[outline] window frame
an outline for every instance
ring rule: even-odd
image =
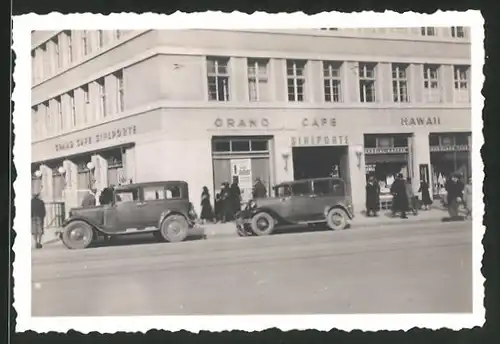
[[[287,89],[287,96],[288,102],[306,102],[306,89],[307,79],[306,75],[307,71],[308,60],[296,59],[286,60],[286,67]],[[290,93],[290,87],[294,88],[293,89],[293,93]],[[288,74],[291,68],[292,74]],[[297,73],[300,69],[301,73]],[[299,89],[302,89],[300,94]]]
[[[456,38],[465,38],[466,36],[465,31],[465,27],[463,26],[452,26],[450,29],[451,33],[451,37]]]
[[[99,102],[100,113],[103,118],[108,116],[107,107],[107,97],[106,90],[105,77],[100,77],[102,78],[97,79],[96,82],[98,86],[99,98],[100,104]]]
[[[469,87],[469,73],[470,67],[465,65],[455,65],[454,64],[453,69],[454,91],[468,91]],[[465,79],[461,79],[461,71],[465,75]],[[465,87],[462,87],[462,84],[465,84]]]
[[[208,101],[227,102],[231,100],[230,80],[230,73],[229,69],[231,60],[230,57],[222,57],[206,56],[207,79]],[[222,100],[219,93],[221,91],[219,83],[220,79],[222,84]],[[220,71],[220,67],[225,67],[225,72],[221,73]],[[213,71],[211,71],[210,64],[213,63]],[[211,90],[211,86],[216,86],[214,91]],[[213,77],[214,85],[210,82]],[[214,93],[215,94],[215,98],[211,95]]]
[[[428,37],[435,37],[437,36],[437,32],[435,27],[431,26],[427,27],[421,27],[421,36]]]
[[[359,99],[361,103],[375,103],[378,101],[377,92],[377,63],[369,62],[362,62],[358,64],[359,91]],[[367,100],[368,90],[369,87],[372,88],[372,100]],[[372,76],[367,75],[369,70],[373,71],[372,72]]]
[[[338,103],[343,102],[342,89],[342,72],[344,63],[341,61],[335,61],[329,60],[327,61],[322,61],[323,71],[323,85],[324,101],[330,103]],[[338,72],[337,76],[333,75],[334,70]],[[337,91],[337,99],[335,99],[335,88]]]
[[[409,85],[408,74],[409,64],[393,63],[391,65],[392,86],[393,98],[393,102],[398,103],[410,103],[409,90]],[[405,90],[404,98],[401,92],[403,86]],[[402,70],[404,73],[404,77],[399,76]]]

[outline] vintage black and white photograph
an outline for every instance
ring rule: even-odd
[[[15,79],[16,183],[15,304],[21,328],[43,330],[74,329],[119,330],[146,330],[154,326],[145,317],[178,319],[182,316],[220,316],[219,329],[253,328],[251,324],[231,326],[231,319],[246,315],[267,317],[263,328],[283,326],[286,316],[295,316],[310,328],[318,328],[307,317],[339,319],[346,315],[353,317],[352,329],[374,326],[373,318],[391,319],[393,328],[421,326],[451,327],[453,315],[458,328],[482,324],[484,318],[481,261],[483,167],[479,152],[482,142],[482,18],[477,12],[429,14],[330,14],[335,18],[285,15],[261,21],[254,15],[242,17],[242,26],[235,25],[234,14],[213,14],[206,27],[164,27],[167,16],[114,15],[108,19],[91,15],[32,15],[14,19]],[[327,320],[325,330],[336,326]]]

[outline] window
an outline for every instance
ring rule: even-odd
[[[295,61],[289,60],[286,62],[287,68],[287,78],[288,96],[288,100],[298,102],[304,101],[305,85],[306,79],[305,75],[305,71],[306,61]]]
[[[101,78],[97,80],[98,90],[99,88],[100,113],[102,117],[106,117],[107,113],[106,100],[107,102],[106,95],[105,82],[104,78]]]
[[[408,137],[406,136],[394,136],[392,140],[392,146],[396,148],[408,147]]]
[[[310,182],[308,181],[304,182],[301,182],[295,183],[291,185],[292,193],[294,196],[298,196],[305,195],[309,194],[311,190],[310,189]]]
[[[424,36],[436,36],[435,28],[433,27],[421,27],[421,35]]]
[[[249,101],[265,101],[270,99],[270,90],[268,82],[268,61],[259,59],[248,59],[247,64],[248,81],[249,89]]]
[[[151,187],[147,187],[149,188],[144,188],[143,193],[144,191],[144,200],[147,201],[160,200],[164,200],[165,198],[165,190],[161,187],[155,187],[157,188]]]
[[[214,141],[214,148],[213,146],[214,152],[230,152],[231,150],[231,143],[229,140],[226,140],[222,141]]]
[[[104,35],[103,30],[97,30],[97,35],[98,47],[101,48],[104,46]]]
[[[330,102],[341,102],[341,70],[342,62],[323,61],[324,86],[324,91],[325,101]]]
[[[467,66],[454,66],[454,86],[455,90],[467,90],[468,88],[468,73],[469,67]]]
[[[451,36],[455,38],[464,38],[465,36],[465,32],[464,27],[460,26],[454,26],[452,27],[451,28]]]
[[[61,98],[60,96],[57,96],[55,99],[57,115],[59,127],[60,130],[64,130],[64,123]]]
[[[435,65],[424,65],[424,97],[427,102],[440,102],[439,76],[439,67]]]
[[[408,86],[407,73],[408,65],[394,64],[392,66],[392,78],[393,100],[395,102],[409,102],[408,91]]]
[[[122,203],[138,201],[139,199],[138,195],[139,195],[138,189],[129,189],[127,190],[119,190],[115,192],[115,199],[116,203]]]
[[[367,148],[376,148],[377,146],[377,140],[375,136],[365,135],[364,138],[364,147]]]
[[[360,98],[360,102],[376,102],[376,89],[375,84],[376,80],[375,69],[376,64],[363,63],[359,63],[359,76]]]
[[[62,67],[61,55],[59,40],[58,36],[56,36],[52,38],[51,41],[54,46],[55,62],[56,69],[58,69]]]
[[[251,151],[268,151],[268,140],[251,140]]]
[[[86,55],[90,53],[91,52],[91,48],[90,43],[88,32],[87,30],[84,30],[83,29],[81,39],[82,37],[82,47],[83,55]]]
[[[123,112],[124,110],[124,87],[123,70],[120,70],[116,72],[114,74],[117,84],[118,95],[117,93],[117,108],[118,112]]]
[[[314,193],[317,195],[327,195],[331,194],[331,180],[315,180],[317,181],[313,181],[313,185]]]
[[[47,48],[46,44],[41,44],[40,47],[42,63],[42,72],[43,78],[47,78],[51,73],[51,66],[49,56],[47,52]]]
[[[71,111],[71,123],[72,127],[75,127],[77,123],[76,118],[76,109],[75,104],[74,91],[72,90],[68,92],[69,99]]]
[[[179,186],[171,185],[169,186],[167,186],[165,190],[165,198],[168,199],[177,198],[181,198],[181,191]]]
[[[72,32],[69,30],[64,31],[64,33],[66,37],[67,46],[68,52],[68,61],[70,64],[73,60],[73,55]]]
[[[250,151],[250,141],[248,140],[234,140],[230,143],[232,144],[231,150],[234,152],[246,152]]]
[[[228,58],[207,58],[207,74],[208,84],[209,100],[220,101],[229,101],[230,97],[229,85]]]
[[[288,185],[281,185],[275,188],[275,196],[278,197],[287,197],[291,196],[291,187]]]

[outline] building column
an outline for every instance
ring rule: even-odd
[[[364,145],[359,143],[348,146],[349,184],[351,189],[352,201],[354,208],[355,215],[358,216],[365,210],[365,203],[366,193],[365,189],[366,185],[365,168]]]
[[[103,189],[108,186],[107,174],[108,166],[106,159],[99,155],[94,155],[91,160],[94,166],[93,175],[95,180],[94,184],[94,188],[99,192]]]
[[[468,137],[468,175],[469,173],[468,178],[472,178],[473,174],[472,167],[472,134],[469,134]]]
[[[41,199],[45,201],[45,202],[54,200],[53,199],[53,186],[52,169],[46,165],[41,164],[40,169],[41,173],[42,171],[41,184],[41,191],[40,193]]]
[[[125,173],[124,173],[127,180],[127,182],[138,182],[136,181],[135,156],[135,147],[132,147],[127,149],[126,148],[125,153],[123,159],[123,164]]]
[[[393,103],[392,74],[392,65],[389,63],[379,63],[376,73],[376,101],[380,103]]]
[[[79,207],[78,200],[78,179],[77,181],[78,176],[77,165],[69,160],[63,160],[63,167],[66,171],[64,176],[65,180],[64,199],[66,216],[68,216],[70,208]]]
[[[238,57],[232,57],[229,67],[230,71],[231,78],[229,82],[230,92],[230,101],[242,101],[244,102],[249,100],[248,91],[247,66],[246,58]]]
[[[424,177],[420,175],[420,165],[425,163],[428,167],[429,175],[429,191],[432,196],[432,173],[430,159],[430,153],[429,134],[427,133],[416,132],[411,139],[410,139],[412,143],[410,148],[412,157],[412,167],[413,171],[409,171],[409,175],[411,176],[412,180],[412,185],[414,190],[418,190],[420,183],[420,179]]]
[[[118,105],[118,90],[117,79],[114,74],[110,74],[105,77],[106,104],[107,110],[107,115],[114,115],[119,112]]]

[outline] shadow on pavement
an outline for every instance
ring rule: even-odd
[[[147,244],[167,244],[166,242],[162,242],[157,240],[152,234],[138,234],[140,235],[120,236],[112,237],[108,240],[103,239],[101,238],[95,241],[90,245],[89,245],[88,249],[95,248],[122,246],[138,245]],[[200,235],[187,237],[185,242],[190,241],[202,240],[204,237]]]

